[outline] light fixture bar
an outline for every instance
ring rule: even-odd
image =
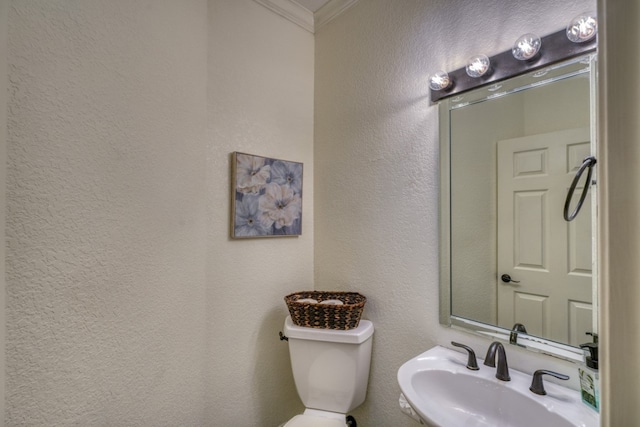
[[[597,47],[597,37],[585,43],[573,43],[567,37],[566,28],[556,32],[542,37],[542,50],[530,61],[514,59],[511,49],[493,56],[489,58],[492,72],[489,74],[473,78],[468,75],[465,67],[452,71],[448,73],[452,83],[450,87],[444,90],[430,90],[432,103],[433,102],[477,88],[545,67],[549,65],[594,51]]]

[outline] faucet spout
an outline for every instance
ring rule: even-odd
[[[524,325],[520,323],[515,323],[510,333],[510,344],[514,344],[517,345],[518,333],[520,332],[526,334],[527,334],[527,331]]]
[[[496,353],[497,355],[497,365],[496,378],[502,381],[510,381],[510,378],[506,354],[504,347],[501,343],[496,341],[491,343],[489,347],[485,358],[484,365],[492,367],[496,367]]]

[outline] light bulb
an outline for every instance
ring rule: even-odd
[[[466,66],[466,72],[470,77],[475,78],[480,77],[488,72],[490,68],[490,62],[489,58],[485,55],[477,55],[470,58]]]
[[[541,39],[537,35],[530,33],[524,35],[517,39],[512,49],[512,53],[515,58],[519,60],[528,60],[533,58],[539,51],[541,47]]]
[[[439,70],[434,73],[434,74],[430,76],[429,81],[429,86],[433,91],[443,90],[451,86],[452,81],[449,76],[445,71]]]
[[[597,33],[597,21],[595,13],[583,13],[583,14],[576,16],[569,24],[566,29],[567,38],[574,43],[579,43],[588,41],[594,38]]]

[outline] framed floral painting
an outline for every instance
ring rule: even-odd
[[[247,238],[293,236],[301,235],[302,225],[302,192],[303,164],[242,153],[234,152],[232,156],[232,212],[231,237],[236,239]]]

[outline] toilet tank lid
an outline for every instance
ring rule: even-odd
[[[372,322],[368,320],[360,320],[358,327],[354,329],[346,330],[338,330],[303,327],[294,325],[290,316],[287,316],[284,327],[285,335],[290,338],[308,340],[332,342],[358,344],[363,343],[373,335],[374,329]]]

